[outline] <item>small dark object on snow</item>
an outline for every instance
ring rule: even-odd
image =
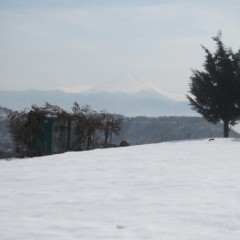
[[[210,138],[209,141],[211,141],[216,140],[214,138]]]
[[[116,228],[119,229],[124,229],[126,227],[122,225],[116,225]]]
[[[126,141],[124,140],[120,142],[120,146],[123,147],[129,146],[130,144]]]

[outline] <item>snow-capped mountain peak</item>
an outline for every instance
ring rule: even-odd
[[[122,75],[117,78],[110,81],[105,82],[89,90],[91,92],[100,92],[104,91],[109,92],[116,92],[127,93],[138,92],[146,90],[153,90],[153,88],[146,84],[140,81],[135,77],[129,74],[124,74],[126,75]]]

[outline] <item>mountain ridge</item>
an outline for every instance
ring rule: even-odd
[[[159,89],[141,81],[129,74],[125,75],[122,75],[115,79],[98,85],[86,91],[75,93],[71,93],[60,90],[38,90],[30,89],[23,91],[0,91],[1,104],[6,107],[16,110],[20,110],[31,107],[34,104],[42,106],[47,102],[51,104],[59,106],[66,110],[70,110],[75,101],[82,105],[91,105],[93,109],[98,110],[96,111],[106,110],[110,112],[131,117],[138,116],[196,116],[197,114],[193,112],[187,102],[174,100],[169,97]]]
[[[23,91],[0,91],[1,105],[14,110],[22,110],[26,108],[29,108],[34,104],[42,106],[47,102],[54,105],[57,105],[66,110],[69,111],[75,101],[82,105],[91,105],[93,109],[98,110],[96,111],[106,110],[110,112],[127,116],[169,116],[196,116],[197,114],[191,110],[187,102],[183,101],[176,101],[168,98],[154,91],[124,92],[91,92],[71,93],[67,93],[60,90],[50,90],[46,91],[42,90],[27,90]]]
[[[132,93],[144,91],[156,91],[160,93],[161,93],[161,90],[155,87],[145,83],[141,81],[134,76],[130,74],[123,74],[112,80],[104,82],[98,85],[87,90],[86,92],[112,92],[117,93],[115,92],[128,93]]]

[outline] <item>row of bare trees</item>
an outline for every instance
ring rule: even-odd
[[[72,150],[77,151],[88,150],[96,148],[112,146],[112,135],[114,134],[119,135],[123,122],[123,116],[111,114],[105,111],[99,112],[92,109],[89,105],[81,106],[75,102],[72,107],[72,111],[68,112],[62,109],[58,106],[46,103],[44,107],[39,107],[35,105],[28,109],[18,112],[13,112],[10,116],[10,122],[9,126],[13,139],[17,154],[31,157],[39,155],[44,155],[44,152],[40,153],[36,150],[37,141],[46,134],[46,133],[42,125],[47,119],[51,119],[54,122],[52,131],[54,132],[56,137],[61,140],[54,143],[59,150],[57,152],[63,152]]]

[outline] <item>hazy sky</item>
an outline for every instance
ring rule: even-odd
[[[0,90],[22,90],[31,88],[40,89],[62,89],[75,91],[83,89],[88,86],[111,80],[125,73],[132,74],[142,81],[160,87],[163,91],[183,96],[187,93],[191,68],[201,69],[204,58],[204,53],[200,46],[201,43],[214,52],[215,47],[211,38],[221,29],[223,36],[223,41],[235,51],[240,48],[240,0],[139,0],[29,0],[0,0]]]

